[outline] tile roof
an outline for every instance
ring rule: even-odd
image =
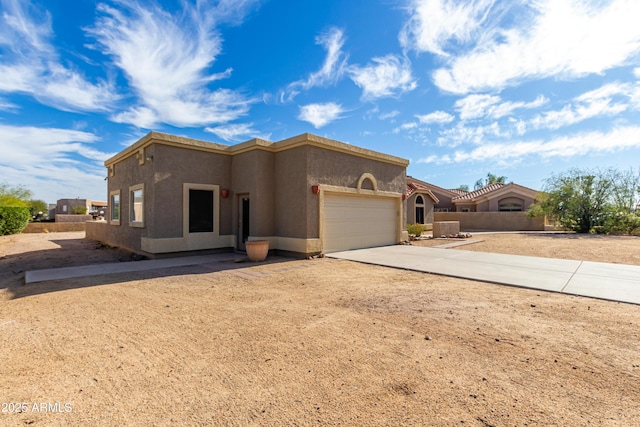
[[[465,193],[459,196],[453,198],[452,201],[467,200],[472,200],[477,197],[497,190],[506,185],[502,183],[495,183],[486,186],[480,189],[470,192]]]
[[[431,190],[418,181],[407,176],[407,188],[406,193],[407,197],[411,196],[414,192],[418,192],[427,194],[436,204],[440,201]]]
[[[451,193],[451,195],[456,194],[456,192],[454,191],[443,188],[436,185],[419,180],[411,176],[407,176],[407,184],[412,183],[417,185],[421,187],[422,188],[431,190],[432,189],[446,193]]]
[[[465,190],[459,189],[449,189],[448,191],[458,194],[460,196],[462,196],[468,194],[469,192]]]

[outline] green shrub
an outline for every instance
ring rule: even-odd
[[[28,224],[30,217],[29,210],[27,207],[7,206],[0,206],[0,235],[19,234]]]
[[[415,223],[417,224],[407,224],[406,227],[407,231],[410,235],[418,237],[419,236],[425,231],[425,227],[423,225],[419,224]]]
[[[640,229],[640,214],[636,213],[617,212],[609,214],[604,221],[603,231],[601,232],[608,234],[625,234],[632,235],[637,234]],[[598,234],[599,230],[593,230]]]
[[[72,209],[72,213],[76,215],[85,215],[87,212],[87,207],[85,206],[73,206]]]

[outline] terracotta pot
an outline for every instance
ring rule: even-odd
[[[259,240],[255,241],[249,241],[245,242],[246,251],[248,256],[251,261],[257,262],[264,261],[267,256],[269,248],[269,242],[265,240]]]

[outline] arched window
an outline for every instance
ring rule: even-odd
[[[510,212],[523,211],[524,200],[513,197],[503,199],[499,201],[499,211],[504,212]]]
[[[425,214],[425,206],[423,197],[419,194],[416,198],[415,205],[415,219],[416,223],[420,224],[424,224]]]

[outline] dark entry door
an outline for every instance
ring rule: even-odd
[[[250,234],[250,200],[248,196],[245,196],[240,198],[239,214],[239,239],[238,250],[245,250],[245,242],[247,241]]]

